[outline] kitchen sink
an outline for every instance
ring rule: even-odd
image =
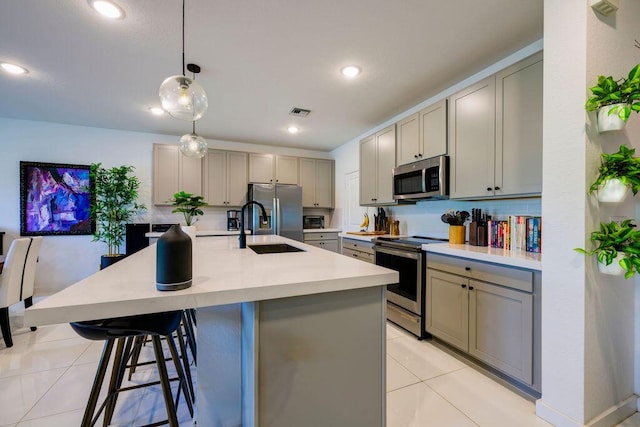
[[[252,250],[258,254],[272,254],[276,253],[297,252],[304,252],[304,250],[298,248],[284,243],[279,243],[275,244],[264,244],[248,245]]]

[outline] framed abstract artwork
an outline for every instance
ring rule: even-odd
[[[20,219],[22,236],[47,235],[88,235],[94,232],[95,226],[90,219],[90,209],[93,184],[90,179],[90,165],[60,164],[20,161]]]

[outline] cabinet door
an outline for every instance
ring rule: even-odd
[[[427,269],[426,296],[426,328],[428,332],[454,346],[466,351],[468,350],[468,321],[469,311],[468,289],[468,279],[458,276],[430,269]]]
[[[179,163],[180,152],[176,145],[153,144],[153,201],[155,205],[170,205],[169,199],[172,199],[174,194],[180,190],[179,185],[180,176]]]
[[[274,183],[275,161],[275,156],[271,154],[251,153],[249,156],[249,182],[254,183]]]
[[[395,124],[384,129],[376,134],[377,146],[377,186],[376,204],[388,204],[395,203],[393,196],[393,169],[395,166],[396,142]]]
[[[180,190],[197,195],[203,195],[202,176],[202,163],[206,160],[206,156],[204,159],[188,157],[180,153],[180,167],[181,173]]]
[[[533,381],[533,298],[531,294],[525,293],[478,281],[470,280],[469,325],[469,354],[526,383],[531,385]]]
[[[372,135],[360,141],[360,205],[370,205],[375,204],[375,202],[377,191],[376,187],[377,183],[376,173],[377,167],[377,155],[375,135]]]
[[[447,154],[447,100],[445,99],[435,104],[426,108],[419,112],[420,128],[420,133],[421,159],[434,157]]]
[[[316,160],[316,199],[317,207],[330,208],[334,208],[334,173],[333,169],[334,161],[330,160]]]
[[[542,154],[543,72],[542,52],[500,72],[496,76],[496,183],[495,195],[540,194],[542,190]]]
[[[492,76],[452,96],[449,103],[450,114],[449,119],[449,147],[451,156],[450,187],[450,198],[464,198],[494,196],[495,119],[495,77]]]
[[[397,138],[396,145],[397,164],[400,165],[411,163],[421,159],[420,154],[422,154],[420,143],[420,116],[418,112],[404,119],[397,123]]]
[[[302,199],[303,207],[316,207],[316,188],[317,164],[316,160],[301,158],[300,161],[300,177],[299,181],[302,188]]]
[[[327,240],[322,243],[324,243],[323,248],[324,249],[337,253],[339,252],[339,249],[338,240]]]
[[[207,159],[204,172],[205,192],[205,200],[209,205],[216,206],[226,206],[227,198],[227,157],[226,152],[217,150],[208,150]]]
[[[247,178],[248,174],[247,167],[247,153],[237,152],[227,152],[227,206],[242,206],[246,201],[248,189],[248,182]]]
[[[276,156],[276,182],[280,184],[289,184],[298,185],[298,157]]]

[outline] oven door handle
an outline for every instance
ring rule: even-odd
[[[381,247],[374,247],[374,251],[404,258],[414,259],[415,260],[419,260],[423,257],[421,252],[417,252],[398,250],[379,246]]]

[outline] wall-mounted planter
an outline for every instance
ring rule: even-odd
[[[602,185],[598,187],[597,192],[598,201],[606,203],[618,203],[624,201],[629,191],[629,186],[623,183],[620,179],[616,178],[611,178]]]
[[[605,106],[598,109],[597,117],[597,121],[598,131],[601,133],[611,131],[620,130],[624,128],[627,122],[619,117],[618,113],[621,107],[627,104],[623,103],[618,104],[614,104]],[[615,109],[615,111],[611,112],[612,109]]]
[[[598,269],[601,273],[605,274],[610,275],[620,276],[625,274],[625,270],[620,266],[620,260],[624,257],[624,253],[619,253],[610,265],[606,265],[598,261]]]

